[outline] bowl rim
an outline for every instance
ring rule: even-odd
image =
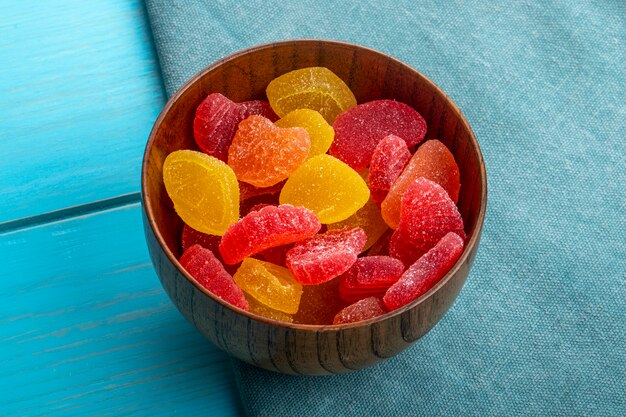
[[[431,80],[413,67],[387,54],[368,47],[343,41],[315,39],[293,39],[261,44],[240,50],[218,60],[199,71],[185,82],[168,100],[153,125],[144,152],[142,160],[141,181],[141,191],[142,207],[157,241],[169,260],[188,281],[204,294],[223,306],[252,320],[259,321],[271,326],[276,326],[298,331],[331,332],[370,326],[401,315],[423,303],[432,296],[447,283],[466,261],[471,251],[478,242],[482,232],[487,204],[487,180],[485,164],[481,149],[473,131],[463,114],[449,96]],[[149,155],[156,137],[158,128],[171,108],[186,91],[209,72],[226,63],[247,54],[274,47],[289,44],[295,47],[303,45],[316,45],[320,48],[329,44],[337,47],[351,49],[356,48],[382,56],[403,68],[413,72],[448,100],[451,105],[451,109],[460,122],[469,133],[469,138],[477,151],[480,170],[480,180],[483,185],[480,206],[476,221],[475,229],[471,237],[465,244],[462,254],[454,265],[435,286],[421,296],[402,307],[373,318],[357,322],[341,324],[321,325],[290,323],[267,318],[236,307],[218,297],[202,286],[184,269],[172,252],[167,246],[156,224],[147,188],[147,170]]]

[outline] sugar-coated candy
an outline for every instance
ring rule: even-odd
[[[304,128],[308,132],[311,144],[310,152],[308,156],[309,158],[316,155],[323,154],[327,152],[334,138],[334,130],[326,121],[320,113],[314,110],[302,108],[292,111],[279,120],[275,122],[276,126],[283,128],[298,127]]]
[[[365,182],[356,171],[337,159],[325,154],[313,157],[304,162],[287,180],[281,192],[279,200],[281,204],[291,204],[295,206],[303,206],[313,211],[318,217],[321,223],[326,224],[333,223],[345,220],[366,204],[369,198],[369,190]]]
[[[368,185],[370,189],[372,198],[375,202],[380,204],[385,198],[391,187],[402,172],[405,166],[412,156],[404,140],[394,135],[388,135],[381,140],[376,147],[373,152],[369,168]]]
[[[351,323],[365,320],[379,316],[387,312],[383,303],[379,298],[373,297],[369,297],[356,302],[341,310],[335,317],[332,324],[340,324]]]
[[[286,322],[290,323],[294,321],[292,315],[285,313],[281,311],[272,309],[261,303],[246,293],[246,299],[249,304],[249,311],[257,315],[279,321]]]
[[[166,190],[174,205],[174,208],[183,221],[194,229],[207,234],[222,235],[230,225],[237,221],[239,217],[239,189],[236,177],[231,168],[223,162],[216,158],[203,153],[190,150],[180,150],[171,153],[166,157],[163,167],[163,179]]]
[[[246,118],[252,115],[259,115],[264,117],[268,119],[273,122],[277,121],[279,118],[272,109],[269,102],[261,100],[254,100],[238,103],[245,108],[245,118]]]
[[[432,139],[425,142],[420,146],[398,178],[393,184],[381,206],[382,215],[389,226],[395,229],[399,223],[401,202],[402,196],[412,182],[421,177],[428,179],[442,186],[448,193],[453,202],[457,203],[460,186],[460,175],[458,167],[452,154],[444,144],[437,140]]]
[[[228,151],[228,163],[240,181],[246,182],[258,187],[269,187],[286,179],[291,173],[297,169],[308,156],[311,146],[307,131],[301,127],[287,128],[280,128],[276,126],[268,119],[261,116],[253,115],[242,121],[239,125]]]
[[[367,253],[367,256],[389,256],[389,245],[391,237],[393,233],[393,230],[389,229],[384,232],[382,236],[374,243]]]
[[[194,136],[196,142],[202,151],[223,161],[227,160],[228,149],[234,136],[240,122],[248,116],[246,109],[239,104],[232,101],[218,92],[208,95],[197,108],[195,115],[193,126]]]
[[[377,100],[361,104],[342,113],[338,116],[333,124],[335,138],[328,153],[345,162],[358,172],[369,164],[375,148],[384,137],[393,134],[403,139],[409,148],[423,140],[426,132],[426,122],[420,114],[408,105],[394,100]]]
[[[327,224],[328,230],[335,230],[347,227],[359,227],[363,229],[367,235],[367,240],[362,250],[365,251],[373,245],[388,228],[381,215],[378,206],[370,199],[365,205],[354,214],[347,219],[340,222]]]
[[[318,111],[331,125],[339,113],[356,105],[356,99],[350,89],[338,76],[328,69],[323,67],[309,67],[292,71],[276,78],[269,83],[266,89],[266,94],[273,110],[282,118],[293,110],[306,108]]]
[[[402,262],[397,259],[387,256],[365,256],[367,257],[358,258],[349,270],[340,277],[339,292],[342,299],[348,302],[354,302],[367,297],[382,297],[390,286],[396,282],[402,275],[404,271],[404,266]]]
[[[251,258],[245,258],[241,265],[233,277],[235,283],[246,293],[253,297],[260,303],[272,309],[280,311],[289,314],[297,313],[302,293],[302,285],[294,280],[290,272],[285,268],[266,262]]]
[[[244,296],[243,292],[235,283],[232,277],[224,268],[224,267],[211,250],[204,248],[198,244],[196,244],[187,249],[180,258],[180,264],[198,283],[218,297],[235,306],[245,310],[249,310],[249,305]]]
[[[321,224],[313,212],[303,207],[297,207],[284,204],[277,206],[268,206],[248,214],[230,227],[223,236],[219,246],[219,250],[226,264],[235,264],[240,262],[245,258],[269,248],[296,242],[315,235],[321,229]]]
[[[436,283],[440,281],[456,262],[463,251],[464,244],[464,240],[455,233],[451,232],[445,235],[437,244],[421,257],[407,269],[399,280],[389,288],[383,298],[384,303],[390,311],[403,306],[418,298],[432,288]]]
[[[317,285],[311,285],[303,286],[303,291],[298,312],[293,317],[294,323],[318,325],[328,325],[332,324],[334,316],[348,304],[339,298],[338,284],[339,286],[339,278]]]
[[[390,255],[401,260],[407,267],[429,250],[444,236],[449,232],[453,232],[465,239],[463,220],[456,206],[444,189],[436,183],[424,178],[418,178],[408,188],[402,197],[400,222],[390,241]]]
[[[367,237],[363,229],[356,227],[329,231],[323,234],[316,235],[295,245],[286,253],[286,264],[296,280],[304,285],[314,285],[328,281],[346,272],[356,260],[366,241]]]

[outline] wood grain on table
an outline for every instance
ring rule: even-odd
[[[129,413],[199,415],[234,416],[240,413],[234,378],[227,355],[209,344],[180,314],[164,293],[151,265],[143,235],[139,203],[124,207],[5,234],[0,236],[0,265],[3,303],[0,312],[0,415],[116,415]]]
[[[143,234],[139,203],[141,158],[150,128],[166,99],[142,0],[106,0],[100,1],[56,0],[52,1],[1,2],[0,7],[0,179],[0,311],[0,415],[198,415],[232,416],[242,414],[228,356],[212,346],[182,317],[164,293],[150,263]]]
[[[63,0],[59,1],[4,1],[0,5],[0,142],[3,148],[0,162],[0,223],[138,191],[142,152],[152,124],[165,101],[156,57],[143,4],[141,0],[115,0],[97,1]]]

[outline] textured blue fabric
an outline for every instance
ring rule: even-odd
[[[255,44],[291,38],[327,38],[355,42],[395,56],[426,74],[448,93],[466,115],[483,149],[489,177],[489,205],[481,246],[471,275],[457,302],[440,324],[405,353],[373,368],[346,376],[320,378],[281,376],[235,362],[242,399],[250,416],[352,415],[356,416],[461,415],[626,415],[626,2],[620,1],[489,2],[471,1],[390,2],[382,0],[321,2],[150,0],[146,1],[168,91],[172,93],[188,76],[222,56]]]

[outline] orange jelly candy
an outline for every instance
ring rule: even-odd
[[[423,177],[438,184],[444,188],[454,203],[457,203],[460,187],[460,175],[458,167],[452,154],[444,144],[437,140],[429,140],[420,146],[398,178],[393,184],[381,206],[382,215],[385,221],[391,228],[396,229],[400,221],[400,213],[402,196],[413,182],[418,178]]]
[[[284,180],[304,162],[309,154],[311,146],[309,136],[306,130],[300,127],[286,128],[280,128],[276,126],[267,118],[257,115],[253,115],[242,121],[239,126],[228,151],[228,164],[235,173],[239,180],[253,185],[257,187],[270,187]]]

